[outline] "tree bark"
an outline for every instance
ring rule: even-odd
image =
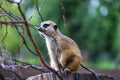
[[[75,73],[65,73],[64,75],[66,79],[67,80],[96,80],[94,76],[92,74],[88,73],[77,73],[73,72]],[[26,79],[27,80],[59,80],[59,78],[55,75],[52,73],[42,73],[44,74],[35,75],[37,76],[32,76]],[[114,78],[108,75],[99,75],[100,80],[114,80]]]

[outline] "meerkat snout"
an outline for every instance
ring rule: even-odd
[[[46,30],[41,28],[41,26],[38,30],[38,31],[43,32],[47,31]]]

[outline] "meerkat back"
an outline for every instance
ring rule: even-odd
[[[63,34],[60,41],[58,41],[58,44],[61,44],[59,45],[61,49],[61,54],[59,60],[64,69],[70,71],[74,71],[78,69],[82,60],[82,58],[79,47],[78,46],[75,42],[75,41],[68,37],[64,35]]]

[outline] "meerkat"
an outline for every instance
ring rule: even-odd
[[[55,69],[55,70],[59,70],[59,66],[57,62],[57,59],[59,63],[63,70],[66,70],[70,72],[72,71],[76,71],[78,70],[80,66],[90,72],[95,76],[96,80],[100,80],[98,75],[92,70],[86,67],[82,64],[82,58],[80,50],[78,46],[75,41],[68,37],[64,35],[60,32],[56,23],[52,21],[48,20],[49,21],[43,21],[40,26],[41,27],[37,28],[40,35],[45,38],[46,45],[48,50],[48,52],[50,59],[50,63],[51,67]],[[58,47],[59,51],[56,50],[56,47]],[[56,55],[56,54],[58,54],[57,58]]]
[[[57,55],[56,47],[57,47],[55,42],[53,38],[53,37],[55,38],[58,45],[59,50],[58,57],[58,61],[62,67],[64,69],[70,71],[76,71],[80,66],[81,61],[82,63],[82,58],[80,50],[78,47],[78,46],[75,42],[75,41],[68,37],[64,35],[60,32],[56,23],[52,21],[48,20],[49,21],[43,21],[41,24],[40,28],[38,29],[40,34],[43,36],[44,36],[46,43],[48,51],[48,52],[50,59],[50,63],[51,67],[55,69],[56,70],[58,70],[58,67],[56,59],[56,53]]]

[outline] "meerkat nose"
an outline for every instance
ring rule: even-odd
[[[40,27],[39,29],[38,27],[38,31],[43,32],[47,31],[45,30]]]

